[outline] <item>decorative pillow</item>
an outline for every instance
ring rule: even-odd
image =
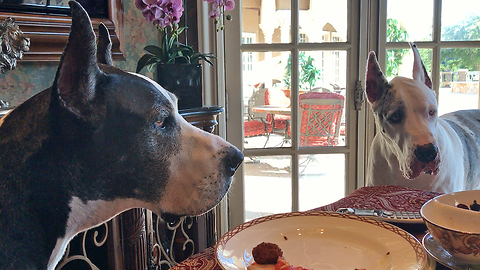
[[[273,105],[281,107],[289,107],[291,102],[291,101],[284,93],[281,89],[274,88],[270,88],[265,91],[265,104],[268,105]]]

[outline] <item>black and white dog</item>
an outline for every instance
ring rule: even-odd
[[[437,102],[430,78],[426,72],[418,51],[415,45],[411,44],[414,56],[413,79],[402,77],[395,77],[389,83],[385,78],[376,59],[375,53],[371,52],[368,59],[366,81],[366,91],[368,100],[372,107],[377,129],[377,133],[373,141],[369,157],[367,176],[367,185],[399,185],[440,192],[450,192],[480,188],[480,110],[464,110],[454,112],[438,117],[437,108]]]
[[[108,220],[121,212],[134,207],[143,207],[158,213],[169,213],[177,215],[197,215],[205,212],[217,204],[229,189],[234,172],[243,159],[243,153],[219,137],[202,131],[186,122],[177,111],[176,98],[156,83],[143,76],[123,71],[113,67],[110,54],[111,44],[105,27],[101,25],[98,52],[95,42],[95,35],[88,15],[77,2],[70,2],[72,17],[71,32],[52,87],[36,95],[16,108],[3,118],[0,128],[0,269],[54,269],[63,254],[68,242],[78,233]]]

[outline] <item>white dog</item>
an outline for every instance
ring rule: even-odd
[[[479,188],[480,176],[479,166],[480,162],[480,110],[466,110],[454,112],[438,117],[437,103],[430,79],[427,74],[415,45],[411,44],[414,55],[413,79],[398,76],[388,82],[381,71],[374,52],[370,52],[367,66],[366,83],[366,91],[368,100],[372,107],[376,124],[376,135],[373,141],[368,161],[367,178],[367,185],[399,185],[440,192],[451,192]]]

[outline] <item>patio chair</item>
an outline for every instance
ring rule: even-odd
[[[340,132],[340,121],[342,116],[345,97],[336,93],[308,92],[299,96],[301,120],[300,131],[300,146],[333,146],[338,144]]]
[[[247,120],[244,121],[244,136],[245,138],[257,136],[266,136],[266,140],[264,146],[265,147],[269,140],[269,136],[272,131],[272,126],[267,120],[267,113],[261,113],[255,112],[251,109],[255,106],[264,105],[265,103],[265,87],[260,89],[256,90],[248,100],[248,113]]]
[[[282,90],[274,88],[270,89],[266,89],[265,94],[265,105],[270,105],[282,107],[289,107],[291,101],[285,94]],[[266,116],[267,121],[272,124],[273,132],[283,135],[285,135],[289,127],[291,116],[289,115],[283,115],[277,114],[273,115],[273,120],[270,114]]]

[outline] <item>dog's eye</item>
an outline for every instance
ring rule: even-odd
[[[155,123],[159,128],[164,129],[166,128],[165,121],[167,119],[159,119],[161,120],[157,120]]]
[[[391,123],[393,124],[397,124],[397,123],[401,122],[402,118],[402,114],[399,112],[395,112],[389,116],[387,120]]]
[[[436,110],[432,110],[434,109],[430,110],[429,109],[429,114],[430,116],[434,116],[436,114]]]

